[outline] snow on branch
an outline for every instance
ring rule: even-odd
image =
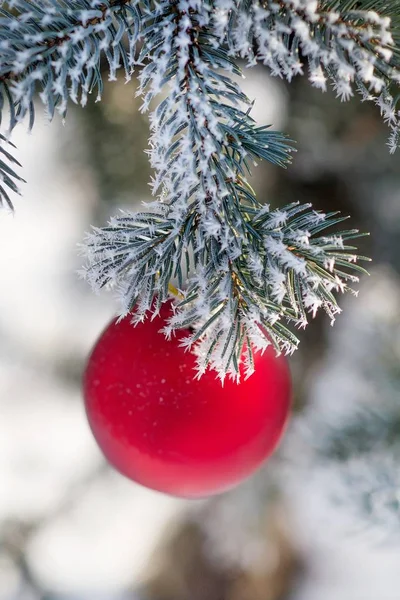
[[[227,374],[234,378],[239,379],[239,365],[246,345],[245,371],[248,376],[253,372],[253,349],[263,349],[272,343],[278,352],[292,353],[297,347],[298,339],[287,326],[304,327],[320,307],[333,319],[340,310],[334,294],[352,289],[351,284],[358,281],[357,273],[365,273],[364,269],[355,262],[360,259],[348,242],[360,235],[355,229],[336,234],[324,235],[325,230],[340,223],[343,219],[334,213],[325,215],[312,210],[310,206],[294,204],[282,209],[246,205],[244,198],[240,210],[247,227],[241,243],[242,252],[233,259],[227,258],[220,248],[219,237],[198,229],[199,214],[193,204],[179,228],[169,216],[169,207],[165,206],[157,212],[126,213],[111,220],[108,227],[94,230],[87,238],[84,250],[88,260],[84,275],[96,290],[107,285],[115,288],[120,304],[120,314],[126,316],[135,305],[132,321],[136,323],[144,319],[146,311],[156,312],[168,296],[168,284],[171,278],[176,277],[182,300],[176,304],[175,311],[164,331],[169,336],[175,328],[191,327],[193,332],[183,343],[197,354],[199,376],[209,366],[217,371],[222,381]]]
[[[342,220],[334,215],[325,216],[297,204],[273,211],[259,202],[247,179],[254,162],[260,158],[283,167],[289,163],[294,149],[286,135],[256,124],[251,116],[251,103],[232,76],[241,74],[236,59],[261,60],[276,74],[289,78],[302,71],[304,56],[308,60],[312,82],[323,87],[322,79],[330,76],[342,98],[350,95],[353,82],[363,87],[364,96],[373,94],[396,134],[398,114],[387,83],[396,79],[389,19],[368,9],[355,11],[351,0],[339,14],[335,3],[300,0],[77,0],[13,0],[0,4],[0,101],[10,109],[10,130],[29,113],[33,125],[33,97],[37,91],[51,119],[56,110],[65,116],[69,99],[84,106],[90,93],[95,91],[100,99],[102,89],[101,56],[108,60],[110,80],[121,65],[128,80],[135,65],[140,66],[139,89],[144,111],[150,110],[150,163],[154,170],[152,185],[155,200],[147,205],[146,212],[118,216],[106,227],[94,230],[87,238],[85,276],[94,288],[114,286],[121,303],[120,315],[132,312],[134,322],[144,319],[149,310],[157,311],[168,296],[171,279],[176,281],[182,298],[164,331],[169,336],[175,328],[191,326],[193,332],[183,343],[197,352],[199,375],[210,365],[222,379],[228,374],[237,380],[243,351],[246,347],[245,370],[248,376],[253,370],[253,349],[262,349],[272,342],[278,352],[293,352],[299,341],[287,325],[304,326],[320,307],[333,319],[338,310],[336,293],[349,290],[361,269],[355,249],[346,242],[359,234],[353,230],[329,236],[319,234]]]
[[[307,68],[309,79],[313,86],[325,91],[329,80],[340,100],[348,100],[357,88],[363,98],[374,101],[379,107],[392,132],[389,142],[391,152],[395,151],[400,141],[400,118],[398,86],[400,82],[400,53],[399,49],[400,25],[400,5],[398,1],[375,0],[350,0],[344,3],[333,0],[215,0],[216,9],[213,20],[214,29],[221,42],[226,41],[232,55],[239,56],[246,59],[250,65],[260,61],[269,67],[272,74],[290,80],[295,76],[303,73]]]
[[[341,235],[321,236],[321,232],[343,220],[333,215],[320,215],[307,206],[291,205],[282,210],[271,210],[260,204],[246,178],[255,159],[265,159],[282,166],[289,162],[293,148],[285,135],[256,125],[250,115],[251,103],[231,77],[241,74],[227,47],[216,42],[215,2],[194,0],[163,1],[148,4],[142,33],[144,42],[138,60],[144,66],[139,76],[144,111],[150,108],[159,94],[164,94],[151,114],[150,162],[154,169],[153,190],[158,199],[147,206],[151,213],[125,214],[112,220],[108,227],[95,230],[86,240],[87,263],[83,274],[95,289],[107,285],[115,288],[119,299],[121,316],[133,312],[133,322],[143,320],[148,311],[156,312],[168,296],[168,282],[175,277],[182,297],[164,330],[167,337],[176,329],[189,326],[193,333],[182,343],[197,354],[199,376],[208,367],[215,369],[222,381],[227,374],[238,381],[245,347],[245,375],[253,372],[253,350],[262,349],[272,343],[278,352],[292,353],[299,341],[287,325],[303,327],[320,307],[327,312],[332,321],[339,310],[335,294],[350,289],[349,284],[357,281],[356,272],[365,272],[356,262],[358,257],[347,241],[359,234],[354,229]]]
[[[46,0],[11,0],[0,7],[0,107],[8,106],[10,114],[10,130],[29,113],[31,127],[34,119],[33,98],[37,91],[51,120],[56,110],[65,117],[68,99],[85,106],[89,94],[95,92],[100,100],[103,85],[100,69],[100,60],[103,54],[107,59],[109,66],[109,79],[115,79],[117,69],[123,64],[126,78],[130,78],[134,62],[135,45],[140,31],[141,17],[136,1],[120,0],[63,0],[57,3]],[[129,44],[123,43],[126,38]]]
[[[257,127],[249,115],[250,102],[228,75],[241,73],[223,48],[215,47],[213,38],[208,29],[210,7],[206,2],[180,0],[175,3],[161,2],[153,15],[149,14],[150,26],[148,31],[144,30],[144,44],[139,60],[146,63],[139,77],[141,85],[139,91],[144,97],[143,110],[147,109],[152,99],[167,85],[167,95],[151,115],[150,162],[155,171],[153,193],[161,193],[162,202],[170,206],[169,215],[180,228],[192,205],[197,212],[196,226],[204,233],[202,237],[213,237],[219,240],[220,263],[232,260],[241,253],[246,227],[239,209],[240,201],[236,192],[236,181],[249,167],[249,161],[257,157],[269,158],[273,162],[283,165],[289,161],[292,148],[283,134]]]

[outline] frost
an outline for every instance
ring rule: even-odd
[[[70,101],[85,106],[90,92],[100,101],[102,88],[99,67],[102,57],[108,61],[108,78],[113,81],[121,68],[128,82],[135,66],[141,67],[138,77],[143,112],[149,112],[150,132],[148,155],[154,172],[150,186],[155,197],[144,212],[119,214],[107,227],[95,229],[87,236],[85,276],[95,290],[112,288],[118,300],[120,316],[129,315],[133,325],[159,313],[161,305],[173,294],[177,299],[173,314],[163,328],[165,336],[174,336],[176,328],[192,328],[181,344],[196,353],[199,376],[209,367],[215,369],[219,378],[249,376],[253,370],[252,349],[264,350],[271,343],[278,352],[292,353],[299,343],[289,326],[303,327],[320,307],[332,320],[339,311],[335,293],[349,291],[358,278],[352,272],[363,272],[346,241],[357,236],[357,232],[325,236],[324,231],[342,220],[313,211],[309,205],[291,204],[275,211],[259,202],[246,177],[261,159],[282,167],[290,163],[294,147],[284,134],[256,124],[251,115],[252,103],[238,85],[242,73],[235,61],[241,56],[251,65],[258,61],[268,66],[272,74],[289,80],[307,70],[312,84],[325,91],[330,81],[341,100],[347,100],[357,89],[365,100],[374,100],[391,129],[390,148],[393,152],[400,141],[397,96],[389,86],[400,79],[395,63],[399,55],[392,49],[391,21],[375,11],[328,10],[315,0],[290,0],[255,2],[244,0],[166,0],[150,1],[66,0],[62,3],[16,0],[7,4],[14,12],[3,9],[0,21],[0,75],[4,105],[10,104],[10,130],[28,114],[32,126],[34,118],[32,99],[37,92],[49,121],[57,111],[64,119]],[[15,159],[4,150],[6,139],[1,137],[0,200],[8,202],[6,187],[15,190],[19,178],[11,168]]]
[[[246,58],[250,67],[257,60],[268,66],[272,74],[291,81],[294,76],[304,73],[304,65],[299,62],[298,46],[309,65],[309,80],[316,87],[325,91],[327,87],[327,81],[331,79],[336,94],[343,101],[350,100],[356,88],[365,98],[365,90],[369,91],[369,99],[378,103],[380,94],[390,95],[389,88],[393,82],[399,81],[398,61],[393,54],[394,39],[391,30],[392,25],[390,17],[379,14],[378,5],[376,11],[351,10],[343,8],[343,13],[339,12],[341,3],[335,3],[335,12],[315,0],[283,0],[275,5],[271,0],[261,3],[255,2],[250,5],[239,1],[229,20],[225,22],[225,31],[220,16],[226,12],[226,0],[215,0],[217,15],[214,19],[219,39],[226,37],[231,53]],[[392,134],[390,144],[391,152],[398,146],[398,136]],[[296,36],[296,44],[292,45],[287,41],[294,32]],[[394,131],[398,131],[400,120],[397,112]],[[257,47],[257,56],[252,52]]]
[[[110,71],[112,76],[120,66],[122,56],[127,78],[130,76],[130,67],[134,62],[134,54],[137,40],[140,32],[135,26],[133,15],[137,0],[129,1],[130,10],[125,9],[116,3],[105,9],[106,3],[66,0],[63,7],[50,6],[45,3],[27,2],[17,0],[11,4],[16,14],[4,11],[0,24],[0,77],[10,78],[16,107],[11,112],[11,129],[29,113],[33,120],[33,108],[32,101],[36,88],[31,83],[33,78],[39,87],[39,97],[45,105],[45,110],[50,119],[54,116],[56,107],[64,116],[69,98],[84,105],[89,81],[96,87],[96,80],[93,76],[93,68],[99,65],[101,51],[106,53],[110,63]],[[126,26],[125,31],[129,41],[128,48],[120,41],[116,44],[111,31],[114,27],[113,15],[124,14]],[[31,33],[38,28],[43,28],[43,31]],[[32,10],[27,11],[27,4],[32,5]]]

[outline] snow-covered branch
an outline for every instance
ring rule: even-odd
[[[95,92],[100,100],[103,85],[100,70],[100,60],[103,54],[109,62],[109,79],[115,79],[117,69],[123,64],[126,77],[130,78],[134,60],[135,45],[140,31],[140,14],[136,1],[118,0],[85,0],[54,2],[34,0],[13,0],[7,2],[8,10],[0,7],[0,107],[8,106],[10,113],[10,130],[29,113],[32,127],[34,118],[33,97],[38,92],[50,119],[54,116],[56,110],[65,117],[68,99],[85,106],[89,94]],[[126,38],[129,44],[123,43]]]
[[[389,143],[391,152],[395,151],[399,143],[400,113],[398,102],[398,88],[400,81],[400,54],[397,44],[400,33],[400,4],[396,2],[361,0],[351,0],[342,3],[334,0],[239,0],[215,0],[216,10],[214,14],[214,28],[222,43],[225,39],[232,55],[244,57],[251,66],[259,61],[268,66],[272,74],[291,80],[295,76],[307,70],[309,79],[313,86],[326,91],[329,80],[340,100],[348,100],[354,93],[354,89],[360,92],[363,98],[374,101],[380,108],[383,115],[392,130]]]
[[[216,370],[222,380],[226,374],[239,378],[239,366],[246,345],[245,367],[247,376],[253,371],[253,349],[263,349],[273,342],[277,351],[294,352],[299,341],[287,325],[306,327],[309,317],[322,307],[333,319],[340,310],[335,299],[335,292],[350,290],[349,285],[359,280],[353,271],[361,273],[365,270],[354,262],[359,259],[347,242],[360,234],[354,229],[341,234],[321,235],[325,230],[344,220],[335,214],[325,215],[312,210],[310,206],[294,204],[282,209],[269,210],[268,206],[253,207],[241,204],[242,220],[247,223],[247,232],[242,241],[242,252],[233,259],[226,259],[226,254],[220,251],[218,236],[202,234],[197,222],[198,214],[193,205],[179,230],[168,216],[168,207],[164,206],[158,213],[125,214],[111,220],[108,227],[94,230],[86,240],[85,252],[89,260],[84,274],[95,289],[108,285],[115,287],[121,303],[120,314],[125,315],[136,305],[133,321],[143,320],[146,310],[157,311],[168,295],[168,283],[172,277],[177,277],[183,299],[176,305],[174,314],[164,329],[169,336],[175,328],[191,327],[193,332],[183,343],[194,348],[198,358],[199,375],[209,366]]]
[[[166,300],[171,279],[176,279],[182,298],[165,330],[167,336],[177,327],[190,326],[193,332],[184,344],[193,346],[199,357],[199,374],[209,365],[223,378],[227,372],[237,378],[243,349],[247,346],[246,373],[252,371],[252,350],[273,343],[279,351],[292,352],[299,342],[287,325],[305,326],[309,314],[322,307],[333,320],[338,310],[336,292],[346,291],[360,270],[355,250],[346,241],[358,235],[355,231],[321,237],[320,232],[342,220],[332,215],[324,216],[294,203],[283,210],[270,210],[259,202],[248,180],[253,162],[263,159],[284,167],[290,162],[293,147],[286,135],[256,124],[251,116],[251,103],[236,81],[241,72],[236,61],[243,57],[250,65],[261,60],[273,74],[290,80],[307,69],[313,85],[325,90],[329,79],[342,100],[350,97],[355,89],[376,102],[392,129],[391,150],[396,148],[399,135],[399,114],[394,88],[399,82],[400,3],[365,0],[320,0],[76,0],[11,0],[0,7],[0,100],[10,108],[10,130],[29,113],[33,125],[33,97],[37,91],[51,119],[57,110],[64,117],[69,99],[84,106],[90,93],[95,92],[100,99],[102,89],[101,56],[107,59],[110,80],[122,66],[129,81],[134,65],[140,67],[139,86],[144,111],[150,110],[150,163],[154,170],[152,186],[155,197],[144,213],[121,215],[87,237],[85,275],[94,288],[114,285],[121,302],[120,315],[133,311],[134,320],[140,320]],[[17,178],[2,161],[3,180],[11,189]]]

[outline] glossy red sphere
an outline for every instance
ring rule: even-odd
[[[119,323],[113,321],[101,335],[89,359],[84,376],[84,396],[88,419],[94,435],[107,460],[126,476],[143,485],[172,495],[196,498],[219,493],[237,484],[254,471],[274,450],[283,432],[290,408],[290,377],[286,360],[282,357],[277,358],[270,347],[262,356],[259,352],[255,357],[256,372],[247,380],[239,384],[226,380],[223,387],[213,371],[209,371],[199,380],[193,380],[195,363],[194,356],[179,346],[179,339],[189,334],[185,329],[169,342],[159,331],[171,308],[164,304],[161,316],[133,327],[127,317]]]

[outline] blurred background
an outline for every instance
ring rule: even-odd
[[[65,127],[58,119],[49,126],[40,108],[32,135],[19,125],[13,137],[26,181],[14,215],[0,213],[0,600],[338,600],[398,600],[400,585],[400,370],[400,156],[390,156],[386,146],[387,130],[375,108],[356,99],[343,105],[331,93],[321,94],[299,77],[290,86],[269,77],[263,67],[247,71],[242,87],[255,102],[253,115],[260,124],[270,123],[296,140],[298,151],[289,170],[259,164],[252,182],[262,200],[276,206],[298,200],[325,211],[339,210],[352,216],[349,224],[372,234],[361,241],[361,253],[374,257],[369,277],[361,278],[358,298],[350,296],[340,300],[344,311],[333,328],[322,314],[302,333],[300,348],[290,360],[294,384],[294,410],[291,424],[279,451],[265,467],[237,489],[210,500],[186,501],[149,491],[123,478],[106,465],[87,426],[81,395],[81,376],[90,348],[117,308],[109,295],[94,296],[76,274],[81,265],[77,246],[91,225],[101,225],[120,208],[135,209],[148,198],[150,174],[144,150],[147,146],[147,118],[140,113],[134,85],[120,81],[105,85],[103,101],[81,110],[71,106]]]

